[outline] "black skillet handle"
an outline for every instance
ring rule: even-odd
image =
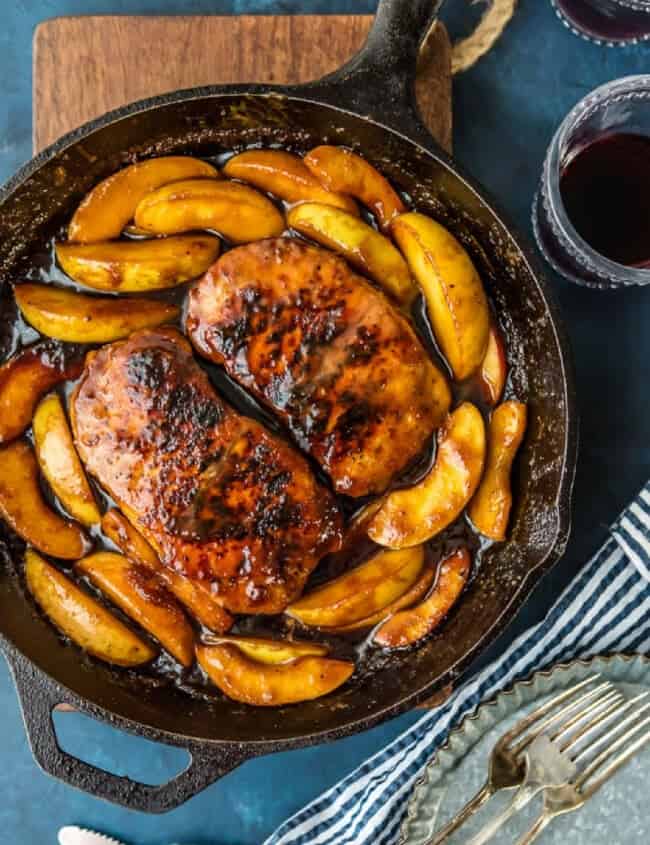
[[[415,96],[416,63],[420,46],[435,20],[444,0],[380,0],[374,21],[363,48],[344,65],[336,71],[314,82],[296,88],[296,92],[305,94],[319,100],[366,115],[399,131],[419,135],[430,141],[431,136],[419,117]]]
[[[164,784],[148,785],[111,773],[80,760],[61,749],[58,743],[51,713],[58,705],[68,704],[76,708],[78,703],[74,696],[38,670],[28,660],[17,654],[8,654],[7,658],[18,692],[28,739],[35,761],[45,773],[92,795],[133,810],[150,813],[164,813],[179,806],[250,758],[252,754],[243,752],[238,746],[223,745],[218,748],[189,743],[179,745],[190,753],[191,761],[185,769]]]

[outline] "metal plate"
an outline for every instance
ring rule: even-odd
[[[643,656],[623,656],[617,655],[559,665],[548,671],[541,672],[499,694],[496,699],[480,706],[474,715],[466,717],[436,754],[415,787],[401,831],[400,845],[426,845],[435,834],[485,782],[489,754],[501,735],[553,693],[595,674],[616,684],[630,697],[650,690],[650,660]],[[541,845],[608,845],[615,842],[646,843],[648,835],[647,784],[650,773],[650,747],[625,766],[582,810],[555,820],[538,840]],[[449,845],[459,845],[468,841],[490,817],[511,800],[513,793],[508,791],[495,795],[485,807],[448,839]],[[497,845],[511,845],[529,828],[541,809],[541,796],[503,828],[493,841]]]

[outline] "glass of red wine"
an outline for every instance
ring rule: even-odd
[[[556,12],[564,24],[575,33],[597,43],[613,46],[636,43],[650,39],[650,0],[550,0]]]
[[[650,74],[622,78],[599,87],[576,105],[560,125],[547,152],[539,187],[533,205],[533,228],[540,251],[555,270],[569,280],[587,286],[609,288],[650,283]]]

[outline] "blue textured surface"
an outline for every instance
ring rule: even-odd
[[[75,823],[105,831],[133,845],[165,845],[173,841],[197,845],[258,845],[279,822],[334,782],[417,718],[409,714],[364,734],[329,745],[252,761],[179,809],[163,817],[148,817],[111,807],[51,780],[36,770],[25,740],[14,690],[7,671],[0,666],[0,746],[2,750],[0,822],[4,840],[19,845],[49,845],[61,824]],[[498,197],[520,228],[530,234],[529,209],[545,150],[556,125],[572,105],[593,87],[622,75],[650,71],[650,46],[609,50],[574,38],[556,19],[547,0],[521,0],[514,20],[491,54],[455,81],[455,155]],[[542,585],[494,650],[541,616],[578,567],[601,543],[608,524],[650,475],[650,455],[648,382],[650,291],[592,292],[552,278],[574,346],[582,427],[582,448],[577,481],[574,534],[565,560]],[[31,39],[33,27],[44,18],[65,14],[114,13],[372,12],[376,4],[373,0],[232,0],[103,0],[17,0],[5,7],[0,35],[0,76],[3,85],[0,112],[0,181],[31,156]],[[68,713],[56,719],[65,746],[104,767],[161,782],[179,765],[179,753],[127,737]],[[446,16],[453,31],[462,30],[470,13],[464,0],[448,0]]]

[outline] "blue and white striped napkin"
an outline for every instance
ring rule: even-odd
[[[650,486],[650,481],[614,524],[606,542],[566,590],[544,620],[515,640],[502,657],[456,691],[442,707],[425,715],[402,735],[288,820],[266,841],[265,845],[386,845],[397,842],[400,827],[414,783],[450,730],[481,703],[515,680],[526,676],[537,670],[568,659],[612,652],[648,652],[650,648]]]

